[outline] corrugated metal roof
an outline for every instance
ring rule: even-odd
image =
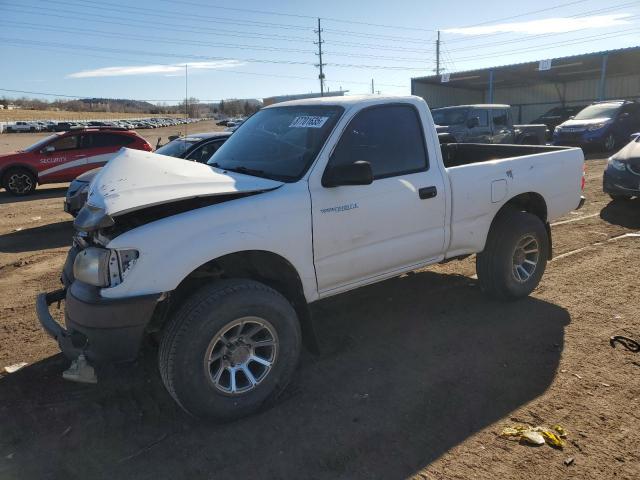
[[[540,60],[455,72],[449,73],[449,82],[441,82],[442,77],[438,75],[427,76],[412,78],[412,82],[437,84],[467,88],[475,88],[466,80],[477,80],[481,77],[480,83],[484,89],[490,70],[499,75],[504,80],[506,74],[531,73],[531,67],[542,76],[551,81],[561,81],[572,75],[579,75],[583,78],[590,76],[594,77],[599,75],[601,58],[606,54],[609,58],[607,70],[610,74],[640,73],[640,46],[624,48],[551,58],[552,70],[542,71],[537,70]],[[524,83],[531,82],[539,82],[540,78],[525,78],[519,77],[512,79],[516,82]],[[554,74],[554,66],[556,71],[562,69],[561,75]],[[585,63],[593,68],[585,70]],[[616,57],[622,61],[615,62]],[[459,78],[461,77],[475,77],[473,78]]]

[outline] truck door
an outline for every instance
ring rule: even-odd
[[[435,152],[429,157],[419,113],[411,104],[388,104],[363,109],[350,121],[331,155],[326,168],[336,165],[346,165],[362,160],[370,163],[374,177],[373,184],[323,187],[321,183],[321,172],[309,179],[312,204],[314,259],[319,291],[326,292],[424,263],[439,260],[444,256],[445,193],[443,176],[436,163]]]
[[[492,126],[493,134],[491,143],[500,144],[504,144],[515,143],[513,127],[511,126],[509,111],[506,109],[495,108],[489,110]]]
[[[486,109],[474,108],[469,111],[467,122],[468,129],[465,137],[464,142],[469,143],[491,143],[491,136],[492,130],[488,118],[488,112]]]

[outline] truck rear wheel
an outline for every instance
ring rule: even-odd
[[[250,414],[272,403],[284,389],[290,380],[297,364],[301,345],[300,325],[294,309],[283,296],[266,285],[250,280],[225,280],[205,286],[190,297],[171,319],[161,340],[159,351],[159,368],[164,385],[177,403],[187,412],[197,417],[215,420],[229,420]]]
[[[514,208],[508,208],[498,214],[489,233],[484,251],[476,256],[476,266],[479,283],[482,291],[494,298],[503,299],[515,299],[527,296],[534,290],[539,283],[544,272],[549,254],[549,242],[544,223],[535,215],[519,211]]]
[[[31,194],[36,188],[37,180],[33,173],[26,169],[22,168],[12,168],[5,173],[3,177],[3,187],[11,194],[17,196],[23,196]]]

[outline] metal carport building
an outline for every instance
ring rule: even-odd
[[[465,104],[488,103],[511,104],[513,117],[518,123],[529,122],[554,107],[568,105],[584,105],[598,100],[619,99],[640,99],[640,46],[621,49],[599,52],[454,73],[416,78],[411,79],[411,93],[425,98],[431,108]]]

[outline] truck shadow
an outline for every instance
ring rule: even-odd
[[[624,201],[611,201],[600,211],[600,218],[608,223],[617,225],[631,229],[640,229],[640,198],[633,198],[635,199]]]
[[[0,191],[0,204],[20,203],[25,202],[41,200],[53,198],[64,198],[68,187],[68,183],[63,186],[57,187],[42,188],[37,189],[30,195],[21,197],[17,197],[9,194],[6,190]]]
[[[542,394],[553,380],[563,348],[564,328],[571,320],[566,309],[532,298],[510,303],[487,301],[467,277],[424,272],[408,275],[318,303],[315,310],[323,352],[318,357],[305,353],[294,379],[275,408],[229,424],[213,425],[191,419],[175,406],[160,382],[152,350],[133,368],[122,367],[101,372],[100,384],[89,386],[64,382],[59,376],[68,363],[59,354],[0,380],[0,476],[27,479],[54,478],[217,478],[404,478],[429,464],[460,442]]]
[[[0,236],[0,253],[18,253],[34,251],[70,246],[72,242],[73,232],[73,221],[66,221],[29,228],[6,234]]]

